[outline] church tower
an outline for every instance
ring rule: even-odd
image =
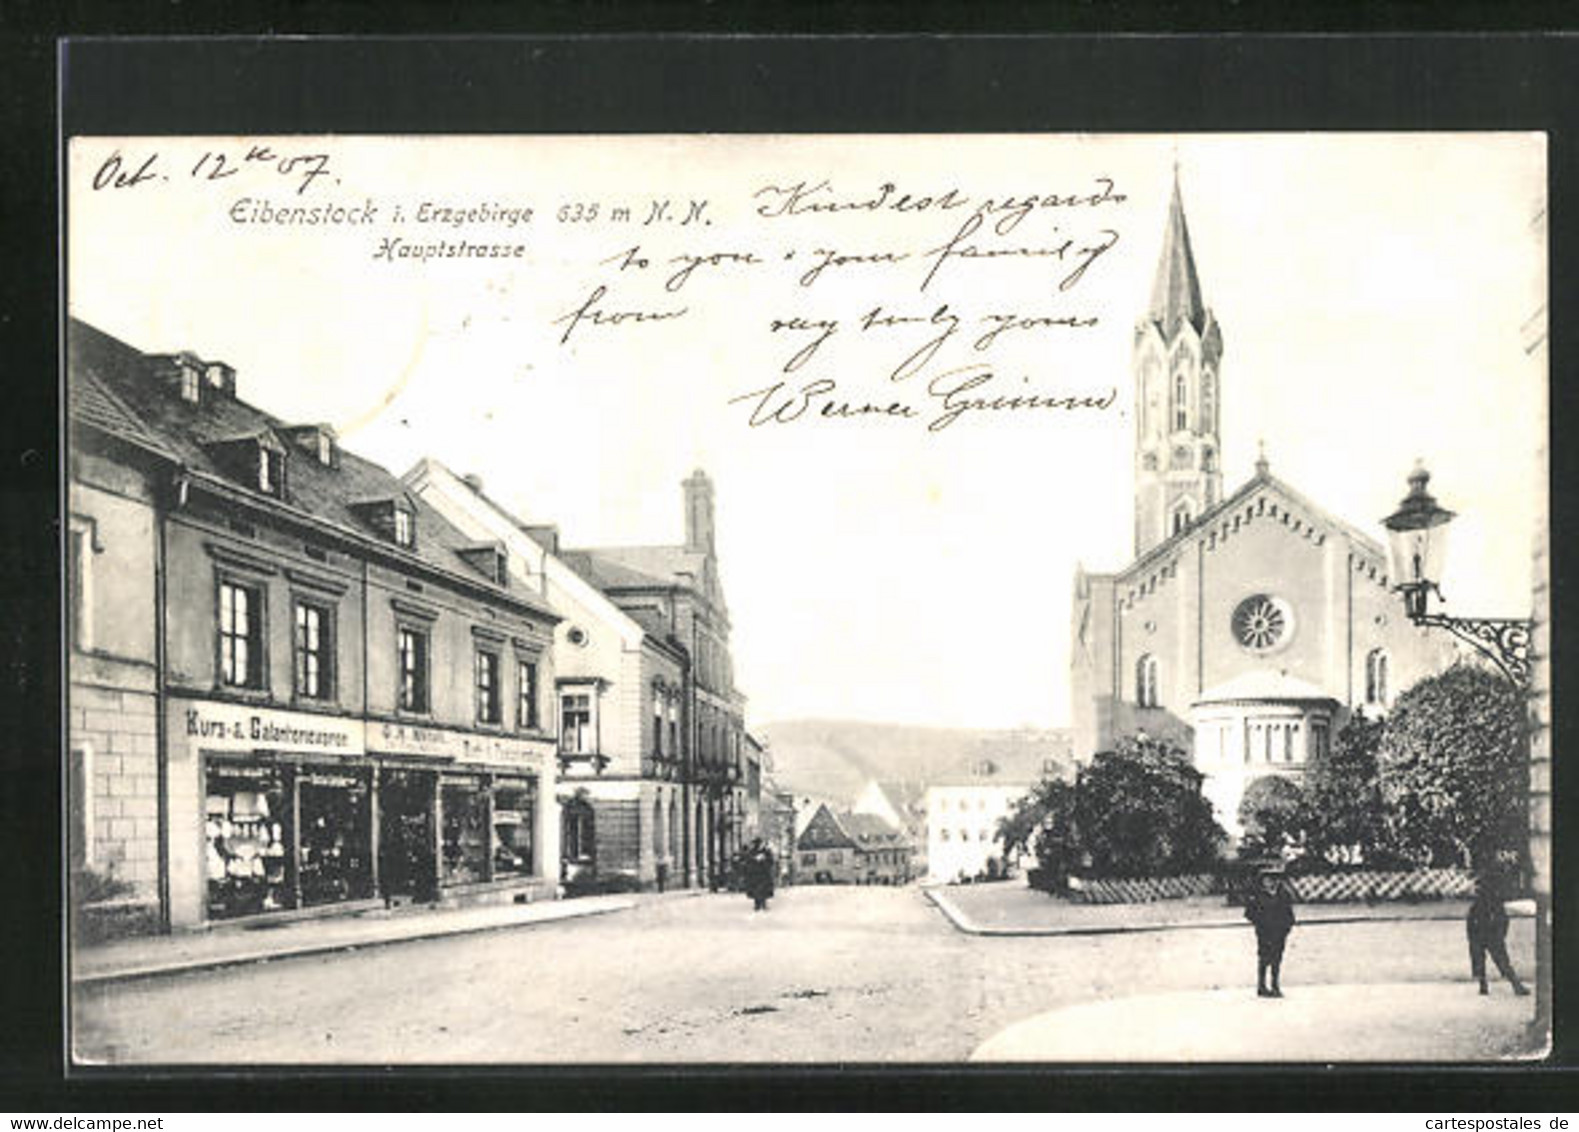
[[[1202,299],[1175,166],[1173,189],[1159,261],[1148,310],[1136,324],[1132,362],[1136,389],[1135,512],[1135,552],[1137,557],[1182,531],[1222,498],[1221,447],[1219,442],[1221,333],[1215,318]]]

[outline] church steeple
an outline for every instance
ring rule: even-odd
[[[1133,364],[1136,390],[1136,448],[1135,551],[1137,556],[1185,530],[1206,510],[1222,499],[1219,443],[1221,334],[1211,310],[1204,302],[1175,166],[1172,190],[1150,302],[1136,326]]]
[[[1172,196],[1148,314],[1166,337],[1171,338],[1182,323],[1187,321],[1199,334],[1203,331],[1206,312],[1203,302],[1182,201],[1177,166],[1175,164]]]

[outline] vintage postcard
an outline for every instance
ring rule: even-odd
[[[1550,1029],[1546,137],[1532,133],[72,137],[65,150],[67,502],[70,1051],[78,1066],[536,1063],[1467,1062],[1542,1055]]]

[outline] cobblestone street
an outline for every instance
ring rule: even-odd
[[[75,1050],[80,1061],[124,1063],[774,1062],[959,1062],[1003,1029],[1042,1013],[1107,999],[1250,987],[1255,969],[1249,931],[1190,930],[1053,938],[986,938],[958,933],[916,888],[827,888],[782,889],[767,915],[754,914],[742,895],[714,895],[651,903],[612,915],[125,983],[76,988]],[[1462,924],[1446,920],[1311,925],[1295,929],[1284,969],[1288,1003],[1315,984],[1455,984],[1456,993],[1472,1000]],[[1402,1036],[1398,1058],[1449,1055],[1430,1030]],[[1527,975],[1534,961],[1530,923],[1516,920],[1509,941],[1515,964]],[[1511,1007],[1506,985],[1495,987],[1486,1018],[1504,1019]],[[1311,1059],[1344,1058],[1345,1049],[1310,1050]]]

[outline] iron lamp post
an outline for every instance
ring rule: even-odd
[[[1447,526],[1456,514],[1441,507],[1427,489],[1430,474],[1418,462],[1408,478],[1409,492],[1392,515],[1383,520],[1388,536],[1394,589],[1401,594],[1408,618],[1417,626],[1443,628],[1487,656],[1520,692],[1527,690],[1530,682],[1529,644],[1533,623],[1527,619],[1459,617],[1430,611],[1431,594],[1443,598],[1439,585],[1446,548]]]

